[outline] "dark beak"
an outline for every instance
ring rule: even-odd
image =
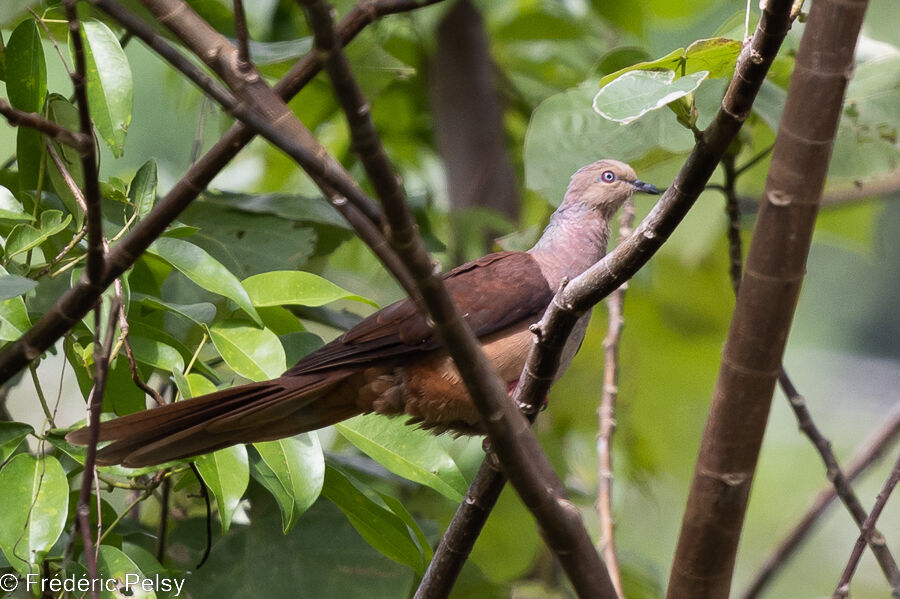
[[[636,190],[655,195],[659,195],[660,191],[657,187],[649,183],[637,179],[631,182]]]

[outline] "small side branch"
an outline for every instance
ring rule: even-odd
[[[93,145],[93,138],[84,136],[82,132],[74,132],[38,114],[21,111],[13,107],[4,99],[0,99],[0,112],[6,119],[11,126],[22,126],[34,129],[42,133],[52,140],[69,146],[81,153],[89,152]]]
[[[85,270],[88,282],[93,286],[102,286],[105,263],[104,256],[100,189],[96,156],[93,143],[89,143],[85,151],[81,153],[81,162],[84,179],[84,193],[87,210],[85,219],[87,232],[88,246],[87,264]],[[84,45],[74,0],[65,0],[64,4],[74,51],[75,71],[71,76],[78,107],[81,136],[93,141],[92,126],[87,95],[87,72]]]
[[[741,599],[756,599],[779,571],[788,561],[810,534],[827,509],[837,497],[835,486],[830,484],[820,491],[813,502],[792,530],[788,532],[774,550],[766,559],[745,590],[740,596]],[[876,433],[859,447],[845,469],[846,479],[851,483],[880,459],[900,437],[900,404],[898,404],[888,416],[886,421]]]
[[[896,485],[900,480],[900,455],[897,460],[890,475],[876,499],[875,504],[862,526],[861,533],[852,550],[848,563],[841,576],[833,595],[833,599],[846,599],[850,596],[849,591],[850,582],[866,545],[871,545],[876,542],[883,544],[885,540],[876,532],[875,525]]]
[[[598,545],[620,599],[624,597],[621,574],[615,547],[614,534],[614,520],[612,506],[613,467],[612,448],[612,441],[616,426],[615,410],[618,396],[619,362],[619,350],[621,337],[625,322],[623,313],[624,303],[627,286],[627,281],[617,289],[607,298],[608,322],[607,336],[604,340],[604,367],[602,397],[598,412],[598,429],[597,444],[598,466],[598,484],[597,511],[601,529]],[[632,232],[632,227],[635,214],[633,202],[627,201],[620,216],[619,239],[626,239]]]

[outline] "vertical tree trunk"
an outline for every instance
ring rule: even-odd
[[[502,108],[496,88],[495,66],[491,57],[482,17],[470,0],[458,0],[445,16],[438,28],[437,51],[429,66],[430,97],[433,109],[437,144],[446,166],[450,202],[453,213],[458,214],[472,207],[479,206],[491,208],[512,219],[518,218],[519,200],[515,172],[506,151]],[[454,226],[456,261],[462,261],[458,227]]]
[[[868,0],[817,0],[812,7],[798,54],[775,146],[772,162],[723,357],[680,534],[667,594],[669,599],[700,597],[711,599],[728,597],[739,539],[754,472],[785,345],[799,293],[847,81],[852,74],[853,52]]]

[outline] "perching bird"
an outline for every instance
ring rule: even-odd
[[[427,321],[408,298],[385,307],[272,380],[248,384],[118,418],[100,425],[99,441],[114,441],[99,451],[97,463],[139,467],[195,456],[239,443],[274,440],[327,426],[361,413],[374,412],[390,416],[405,414],[413,422],[437,432],[451,431],[462,434],[481,434],[480,418],[453,363],[436,338]],[[489,360],[512,389],[517,381],[533,339],[528,325],[538,321],[563,278],[574,278],[604,256],[609,236],[609,222],[616,210],[637,191],[658,194],[657,188],[636,178],[633,168],[616,160],[601,160],[579,169],[572,177],[563,201],[535,246],[526,252],[497,252],[451,270],[444,277],[445,285],[465,320],[480,340]],[[563,354],[561,373],[568,364],[582,341],[589,317],[588,313],[579,321]],[[87,444],[89,433],[87,426],[66,435],[71,443]]]

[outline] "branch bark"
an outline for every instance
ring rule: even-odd
[[[728,597],[737,547],[753,475],[784,348],[799,291],[847,81],[852,70],[853,52],[867,0],[838,1],[818,0],[812,7],[798,54],[777,139],[767,184],[723,357],[678,542],[667,594],[670,599],[689,597]]]

